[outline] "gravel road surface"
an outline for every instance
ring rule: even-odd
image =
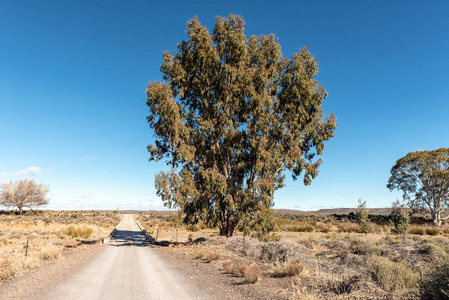
[[[104,299],[196,299],[205,299],[209,298],[194,286],[188,284],[182,275],[169,268],[151,248],[135,222],[133,215],[124,215],[115,239],[110,242],[105,250],[82,268],[77,270],[46,295],[43,299],[85,300]]]

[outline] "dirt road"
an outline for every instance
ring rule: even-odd
[[[79,299],[85,300],[104,299],[202,299],[209,298],[200,291],[186,282],[180,274],[170,269],[152,250],[136,223],[132,215],[124,215],[123,220],[117,232],[115,240],[111,241],[103,252],[82,268],[77,270],[41,299],[62,299],[66,300]]]

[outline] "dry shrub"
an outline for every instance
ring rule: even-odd
[[[438,235],[440,231],[439,229],[434,227],[429,227],[431,228],[426,228],[425,233],[428,235],[434,236]]]
[[[83,226],[68,225],[65,230],[65,234],[70,236],[73,238],[81,237],[84,238],[88,238],[92,235],[93,231],[94,230],[90,227],[85,225]]]
[[[200,230],[200,227],[196,225],[190,224],[188,226],[187,224],[187,228],[186,226],[187,231],[196,232]]]
[[[287,228],[287,231],[292,232],[313,232],[314,228],[312,225],[304,224],[306,225],[302,225],[292,226]]]
[[[296,276],[300,274],[304,269],[304,264],[302,263],[287,263],[285,266],[285,274],[288,276]]]
[[[228,273],[229,274],[233,274],[234,270],[234,265],[232,261],[230,260],[223,262],[223,264],[222,264],[224,272]]]
[[[61,253],[60,248],[56,246],[52,245],[50,245],[41,248],[41,259],[51,261],[56,260],[60,257]]]
[[[209,252],[206,255],[206,259],[210,262],[216,260],[218,260],[220,256],[221,255],[217,253],[213,253]]]
[[[260,267],[255,263],[252,264],[246,268],[246,272],[245,270],[244,275],[245,280],[249,283],[256,283],[259,281],[261,273]]]
[[[248,266],[245,262],[241,262],[238,264],[238,268],[235,269],[235,272],[239,274],[244,277],[245,277],[246,272],[248,268]]]
[[[9,242],[7,237],[3,237],[2,239],[2,243],[5,245],[8,245],[8,241]]]
[[[413,271],[403,264],[399,262],[393,262],[387,259],[382,257],[378,257],[374,256],[369,259],[367,263],[368,268],[371,272],[374,279],[378,282],[381,287],[387,291],[394,291],[410,289],[417,287],[418,282],[417,277],[413,272]]]
[[[200,251],[196,254],[196,258],[198,259],[202,259],[206,257],[206,255],[204,251]]]
[[[16,271],[12,264],[9,260],[5,260],[0,263],[0,281],[7,280],[14,276],[16,272]]]
[[[351,223],[344,223],[339,225],[338,226],[338,232],[356,233],[360,232],[359,231],[359,226],[357,224]]]
[[[411,234],[424,235],[424,228],[417,226],[410,226],[409,230],[408,231],[409,234]]]

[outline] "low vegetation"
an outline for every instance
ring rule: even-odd
[[[178,235],[179,241],[176,247],[182,247],[184,252],[191,249],[192,257],[211,264],[222,270],[224,275],[242,279],[242,284],[258,283],[258,289],[267,284],[278,286],[283,292],[278,299],[383,299],[387,298],[402,299],[445,299],[449,266],[441,262],[437,265],[431,263],[449,255],[449,227],[444,224],[440,227],[434,227],[430,215],[415,213],[404,209],[396,212],[392,209],[384,211],[383,214],[374,214],[366,208],[365,220],[371,228],[368,233],[361,227],[356,211],[338,214],[320,213],[300,213],[289,211],[276,211],[274,215],[276,240],[257,239],[244,234],[243,230],[237,232],[236,236],[228,238],[220,237],[216,228],[185,226],[175,220],[181,216],[176,213],[166,212],[141,213],[140,217],[143,224],[154,235],[158,232],[160,243],[169,242],[174,245],[174,237]],[[212,254],[217,254],[216,259],[212,259]]]
[[[82,243],[74,240],[91,239],[101,239],[106,237],[118,223],[120,219],[120,214],[111,212],[87,211],[51,211],[29,210],[21,214],[17,211],[3,211],[0,211],[0,282],[12,278],[16,274],[28,270],[40,267],[46,261],[53,261],[58,259],[64,251],[70,251],[68,246]]]

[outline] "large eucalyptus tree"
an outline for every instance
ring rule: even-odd
[[[219,226],[221,235],[232,236],[240,222],[269,209],[273,204],[273,193],[284,185],[284,172],[290,170],[294,179],[303,174],[304,184],[309,185],[317,175],[321,160],[314,157],[323,153],[325,141],[333,137],[336,126],[334,115],[325,116],[321,105],[328,94],[315,78],[318,71],[318,63],[305,47],[289,59],[282,57],[281,49],[274,35],[251,36],[248,40],[244,33],[244,21],[240,16],[231,15],[227,18],[217,17],[212,34],[195,18],[188,22],[187,31],[188,39],[178,44],[178,53],[172,54],[165,51],[161,68],[165,82],[150,82],[147,88],[149,111],[148,121],[156,136],[155,144],[147,147],[151,154],[150,161],[165,159],[172,168],[171,172],[161,172],[156,177],[157,193],[168,207],[178,207],[185,212],[186,222],[204,221],[210,225]]]

